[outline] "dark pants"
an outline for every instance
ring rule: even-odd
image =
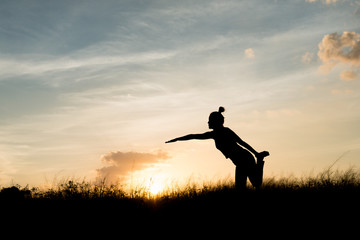
[[[263,179],[263,173],[264,161],[255,162],[255,159],[251,153],[245,150],[244,150],[240,152],[242,153],[241,154],[237,154],[236,159],[232,159],[236,166],[235,175],[235,187],[238,189],[245,189],[246,187],[247,177],[250,181],[252,185],[256,188],[260,187],[262,185]]]

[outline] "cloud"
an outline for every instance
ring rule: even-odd
[[[308,52],[306,52],[302,57],[302,61],[303,63],[307,63],[308,64],[312,62],[314,55],[314,53]]]
[[[143,64],[155,61],[164,60],[173,57],[177,53],[173,51],[151,51],[149,52],[137,53],[133,54],[113,56],[90,56],[92,57],[84,56],[69,56],[61,58],[54,58],[37,60],[7,59],[0,59],[0,64],[5,67],[1,69],[0,73],[4,76],[33,75],[41,75],[41,74],[58,72],[73,71],[76,69],[91,68],[97,67],[101,69],[109,67],[116,67],[124,65],[137,64]]]
[[[331,89],[331,93],[334,95],[349,95],[354,93],[355,92],[351,89],[347,89],[343,90],[339,89],[333,89],[332,91]]]
[[[318,56],[325,64],[330,63],[330,64],[335,63],[348,63],[354,65],[360,66],[360,34],[353,32],[345,32],[341,36],[337,33],[332,33],[324,36],[321,43],[318,45],[319,49]]]
[[[156,153],[125,152],[116,151],[114,152],[110,152],[106,154],[101,157],[101,161],[108,165],[97,170],[97,176],[100,178],[105,178],[111,182],[112,181],[120,180],[127,176],[130,172],[142,170],[155,165],[156,164],[161,163],[170,158],[166,152],[160,151]]]
[[[324,63],[319,69],[322,73],[329,73],[336,65],[340,64],[344,64],[349,66],[353,68],[360,68],[360,34],[353,32],[344,32],[341,36],[337,33],[332,33],[324,36],[322,40],[318,45],[319,49],[318,54],[319,59]],[[356,76],[355,72],[347,71],[341,74],[343,80],[345,77],[348,81],[351,77],[352,81],[355,76]]]
[[[322,3],[329,4],[335,3],[339,0],[321,0]],[[312,3],[318,1],[316,0],[306,0],[306,2],[308,2]]]
[[[302,112],[296,109],[279,109],[275,110],[267,110],[265,113],[267,118],[270,119],[279,119],[290,118],[294,118],[299,117],[302,113]]]
[[[346,81],[351,81],[355,80],[356,76],[357,76],[355,72],[347,70],[343,71],[340,74],[340,79]]]
[[[244,52],[246,57],[251,59],[254,58],[255,58],[255,54],[253,49],[251,48],[247,48],[249,49],[245,49]]]

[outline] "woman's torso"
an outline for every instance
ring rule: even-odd
[[[222,152],[226,158],[232,158],[239,154],[241,152],[246,150],[241,147],[237,144],[237,136],[231,129],[224,127],[213,131],[213,138],[215,142],[216,148]]]

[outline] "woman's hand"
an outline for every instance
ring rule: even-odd
[[[166,143],[172,143],[177,141],[177,139],[173,139],[171,140],[164,142]]]

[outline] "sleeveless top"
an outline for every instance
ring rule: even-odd
[[[215,142],[216,148],[221,151],[226,158],[233,158],[239,156],[239,154],[244,154],[245,149],[238,145],[237,141],[241,139],[230,129],[226,127],[225,127],[209,132],[212,136]]]

